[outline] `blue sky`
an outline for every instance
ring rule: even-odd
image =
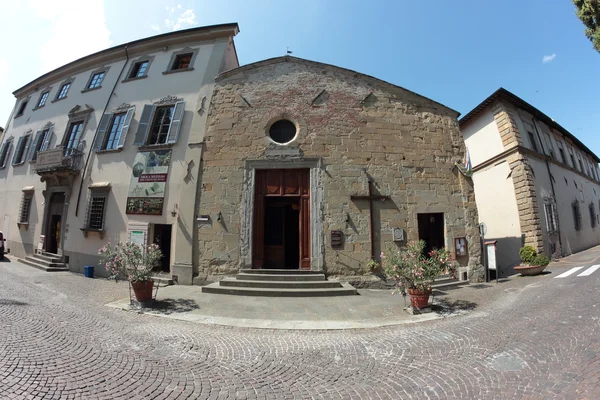
[[[494,2],[475,0],[386,1],[324,0],[258,0],[220,1],[92,0],[14,0],[3,7],[0,62],[0,127],[4,125],[14,104],[13,91],[41,74],[72,60],[102,49],[140,38],[179,29],[238,21],[241,33],[235,38],[240,63],[245,64],[267,58],[284,55],[288,46],[295,56],[333,64],[371,75],[422,94],[465,114],[501,85],[540,109],[578,137],[600,156],[600,56],[585,37],[583,25],[576,17],[570,0],[507,0]]]

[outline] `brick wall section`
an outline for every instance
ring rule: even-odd
[[[319,158],[323,162],[319,171],[323,196],[321,210],[310,210],[323,214],[323,232],[311,232],[323,236],[325,270],[330,274],[344,277],[371,275],[366,263],[370,257],[369,214],[368,203],[351,202],[350,195],[367,195],[367,174],[371,176],[379,193],[391,196],[391,201],[375,204],[377,250],[393,247],[391,227],[404,227],[409,241],[418,239],[417,212],[445,212],[446,243],[452,247],[454,237],[467,236],[470,256],[460,261],[464,266],[481,264],[477,225],[478,221],[472,182],[460,174],[454,166],[454,162],[463,160],[464,147],[455,112],[439,104],[408,91],[360,74],[327,65],[303,61],[260,62],[255,68],[243,68],[218,80],[208,118],[203,157],[203,172],[199,214],[223,214],[222,222],[201,226],[199,234],[199,275],[209,280],[217,279],[219,275],[235,273],[240,266],[240,239],[244,161],[268,158],[264,150],[281,147],[299,149],[300,158]],[[282,116],[291,117],[300,127],[297,137],[289,146],[279,146],[270,142],[267,134],[268,124]],[[341,229],[345,235],[344,250],[333,250],[329,244],[329,231]],[[312,101],[325,89],[327,96],[321,95],[316,106]],[[346,213],[351,218],[347,224]]]
[[[492,111],[505,149],[518,145],[522,145],[522,138],[515,122],[515,119],[510,109],[501,100],[492,106]]]

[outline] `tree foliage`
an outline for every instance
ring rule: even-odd
[[[588,39],[592,42],[596,51],[600,52],[600,0],[572,0],[577,9],[576,14],[586,27],[585,34]]]

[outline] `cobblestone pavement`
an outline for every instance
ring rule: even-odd
[[[56,398],[65,399],[301,399],[312,398],[335,399],[519,399],[600,399],[600,271],[583,277],[554,278],[571,266],[550,267],[551,274],[530,278],[517,278],[495,285],[473,285],[453,292],[450,299],[466,298],[478,304],[468,315],[417,324],[374,329],[333,331],[291,331],[239,328],[196,324],[121,311],[102,305],[128,295],[127,285],[101,280],[92,280],[68,273],[45,273],[14,262],[0,264],[0,399]]]

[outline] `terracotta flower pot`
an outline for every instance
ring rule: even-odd
[[[408,289],[409,297],[410,295],[411,304],[414,308],[419,309],[424,308],[428,306],[429,299],[432,289],[427,290],[415,289]]]
[[[151,279],[147,281],[137,281],[131,282],[132,287],[137,301],[140,302],[147,302],[152,300],[153,294],[153,287],[154,283]]]

